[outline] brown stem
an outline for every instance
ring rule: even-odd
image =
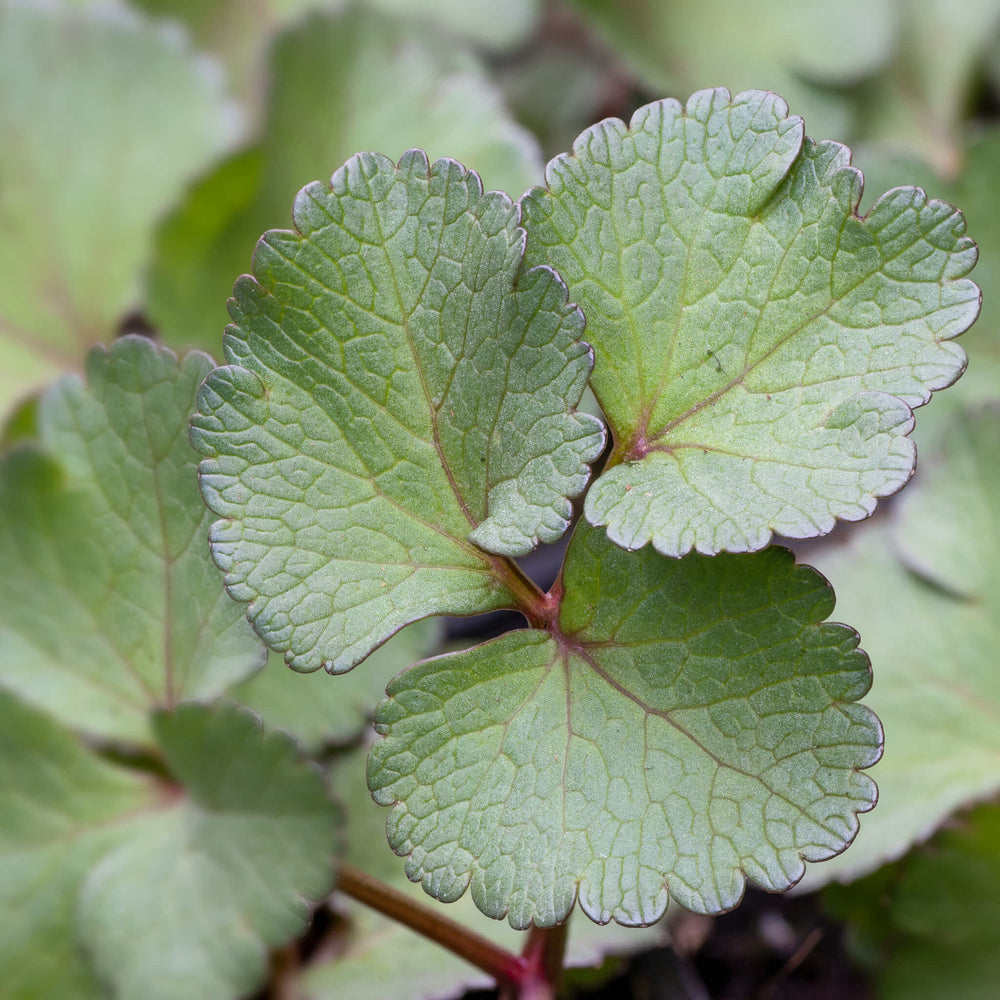
[[[443,915],[437,910],[420,903],[373,877],[347,864],[340,864],[337,887],[349,896],[434,941],[493,977],[502,986],[521,983],[525,977],[526,959],[512,953]]]

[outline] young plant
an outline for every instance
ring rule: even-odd
[[[965,354],[951,341],[976,319],[980,292],[966,277],[977,256],[959,212],[911,187],[892,190],[859,218],[861,178],[843,145],[811,141],[775,94],[716,90],[640,108],[629,125],[611,119],[586,131],[517,204],[456,163],[409,151],[397,164],[369,152],[352,157],[327,184],[307,185],[294,202],[295,232],[269,231],[257,245],[253,273],[236,282],[223,366],[207,376],[191,426],[204,498],[218,518],[211,530],[212,553],[258,634],[296,670],[350,671],[406,624],[433,615],[519,610],[528,626],[468,650],[423,661],[395,677],[378,709],[367,779],[375,800],[389,807],[386,832],[409,877],[444,902],[470,891],[480,910],[518,927],[557,928],[577,903],[593,921],[645,925],[661,917],[671,897],[695,912],[715,913],[738,904],[746,880],[779,891],[849,844],[876,791],[862,771],[881,756],[881,725],[859,701],[870,685],[869,663],[852,628],[827,622],[834,596],[821,576],[769,542],[774,533],[807,539],[871,514],[878,499],[900,490],[914,471],[913,410],[961,375]],[[557,582],[544,593],[516,563],[541,542],[557,542],[573,522],[573,500],[587,492]],[[607,419],[611,450],[588,492],[589,467],[606,448],[602,423],[577,410],[588,381]],[[551,983],[561,937],[553,931],[541,974]]]

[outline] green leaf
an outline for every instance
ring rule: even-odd
[[[1000,791],[1000,676],[996,668],[996,651],[1000,642],[1000,480],[1000,408],[995,406],[955,416],[934,451],[923,452],[917,477],[891,518],[879,520],[857,533],[850,543],[814,554],[820,567],[838,589],[838,612],[858,627],[876,668],[870,702],[883,721],[890,750],[872,772],[880,790],[879,808],[864,821],[855,845],[845,856],[808,873],[810,887],[834,878],[847,881],[867,873],[929,836],[954,809]]]
[[[1000,167],[1000,128],[995,127],[984,131],[967,145],[963,170],[955,182],[942,188],[944,195],[962,206],[979,239],[980,259],[977,275],[984,292],[982,317],[963,340],[963,346],[969,354],[969,370],[957,387],[961,390],[953,402],[980,403],[996,400],[1000,377],[1000,202],[995,181]]]
[[[301,987],[305,1000],[366,1000],[374,996],[381,1000],[456,997],[471,989],[486,989],[496,984],[490,977],[425,937],[337,893],[333,903],[336,912],[350,922],[340,950],[328,960],[313,961],[302,976]],[[426,904],[426,894],[406,878],[400,862],[385,844],[385,811],[371,801],[364,779],[366,747],[339,759],[330,779],[345,803],[347,816],[345,861]],[[571,918],[565,957],[566,969],[597,967],[606,955],[624,955],[667,943],[666,923],[643,929],[596,925],[588,920]],[[514,953],[522,952],[527,934],[484,916],[467,896],[444,909],[442,914]]]
[[[637,111],[629,127],[610,119],[583,133],[570,156],[559,157],[547,167],[547,185],[525,196],[529,264],[549,263],[561,273],[585,314],[596,357],[592,386],[609,420],[616,444],[608,469],[587,494],[586,515],[622,547],[638,548],[649,542],[666,555],[757,550],[776,532],[799,539],[829,532],[837,519],[859,520],[909,479],[915,462],[911,409],[959,377],[966,355],[949,340],[964,331],[978,315],[979,289],[964,277],[977,259],[960,213],[910,187],[888,192],[863,219],[855,214],[862,181],[843,145],[802,141],[802,124],[773,93],[697,92],[683,109],[676,101],[658,102]]]
[[[348,670],[406,623],[435,614],[470,614],[513,605],[499,561],[483,550],[517,556],[564,534],[572,513],[568,498],[583,490],[604,438],[597,419],[569,412],[580,400],[591,365],[589,349],[579,341],[583,317],[565,302],[565,287],[547,267],[519,273],[524,241],[516,207],[502,193],[482,194],[478,177],[452,160],[439,160],[431,167],[417,149],[394,164],[376,154],[358,154],[334,175],[331,189],[317,183],[304,188],[295,202],[296,233],[276,231],[263,237],[254,259],[258,281],[246,276],[237,283],[225,348],[230,367],[215,370],[202,388],[191,440],[208,458],[200,467],[203,496],[221,519],[212,527],[211,546],[231,594],[244,602],[259,634],[297,669]]]
[[[1000,808],[995,804],[984,805],[954,821],[925,847],[917,848],[900,862],[851,887],[831,887],[823,897],[839,917],[848,919],[856,938],[856,945],[878,955],[874,974],[880,1000],[933,1000],[953,996],[969,1000],[993,1000],[1000,971],[1000,927],[996,919],[996,901],[1000,892]]]
[[[982,311],[976,323],[962,337],[961,344],[969,359],[968,368],[958,383],[921,418],[917,433],[918,448],[925,448],[958,409],[995,401],[1000,380],[1000,202],[995,181],[1000,169],[1000,128],[992,127],[979,132],[967,142],[961,171],[954,177],[941,177],[923,160],[901,153],[898,146],[887,142],[866,146],[859,154],[859,164],[864,166],[867,191],[881,191],[915,179],[930,193],[961,207],[971,231],[976,233],[979,256],[975,278],[983,291]]]
[[[136,304],[140,279],[148,262],[154,226],[196,172],[204,168],[232,139],[237,119],[207,61],[195,58],[178,35],[119,8],[87,12],[48,5],[4,4],[0,12],[0,131],[3,143],[0,177],[0,222],[5,236],[0,244],[0,412],[65,369],[79,367],[88,346],[111,335],[122,315]]]
[[[304,674],[288,671],[281,656],[272,653],[265,668],[254,677],[230,690],[230,696],[259,714],[268,728],[281,728],[291,733],[308,752],[314,752],[327,744],[342,744],[357,738],[370,721],[374,709],[391,677],[429,652],[438,634],[436,623],[428,621],[409,625],[369,656],[364,669],[332,680],[324,673]]]
[[[284,733],[264,733],[257,718],[233,707],[188,704],[157,714],[154,725],[168,768],[187,794],[175,805],[135,823],[130,839],[111,849],[90,872],[79,903],[80,936],[98,970],[122,1000],[173,1000],[177,998],[238,998],[254,991],[264,979],[268,948],[279,946],[303,930],[309,915],[308,901],[322,898],[332,888],[337,816],[320,771],[299,759],[294,742]]]
[[[407,858],[407,874],[443,901],[457,899],[469,886],[480,909],[517,927],[554,924],[567,917],[576,899],[594,921],[644,924],[659,919],[670,897],[691,910],[710,913],[734,907],[742,897],[745,877],[768,889],[785,889],[803,876],[804,860],[822,860],[846,848],[857,828],[856,813],[874,805],[875,785],[857,770],[872,764],[881,753],[878,719],[856,701],[870,686],[868,664],[851,629],[821,622],[833,608],[832,594],[823,579],[779,548],[755,555],[664,560],[654,552],[627,553],[581,522],[567,552],[559,631],[520,630],[466,652],[427,660],[394,679],[375,719],[383,738],[370,753],[368,781],[377,802],[393,807],[386,828],[392,848]]]
[[[450,38],[364,10],[351,8],[339,15],[312,16],[280,37],[273,51],[270,70],[272,86],[260,144],[210,174],[163,227],[150,281],[149,313],[166,341],[175,346],[196,344],[216,355],[226,318],[224,305],[236,277],[248,270],[253,247],[263,231],[289,225],[289,208],[297,191],[310,179],[325,179],[355,151],[371,149],[397,158],[406,148],[421,147],[433,158],[450,155],[478,170],[488,188],[498,187],[515,197],[542,178],[542,159],[534,137],[513,122],[479,60]]]
[[[887,64],[893,52],[901,14],[899,6],[887,0],[819,0],[806,4],[791,0],[773,0],[760,4],[734,4],[725,0],[630,0],[626,5],[609,0],[574,0],[573,5],[610,44],[647,91],[655,93],[688,93],[711,80],[736,92],[752,87],[781,93],[820,134],[848,135],[856,112],[847,90]]]
[[[89,869],[104,853],[127,836],[126,819],[139,810],[156,806],[161,798],[149,780],[103,762],[72,735],[40,713],[19,703],[12,695],[0,689],[0,911],[6,915],[0,923],[0,968],[4,969],[3,996],[9,1000],[29,1000],[66,995],[71,985],[73,1000],[99,1000],[107,995],[80,951],[76,926],[77,897]]]
[[[0,466],[0,684],[75,728],[106,738],[149,742],[149,710],[190,697],[211,698],[258,669],[264,654],[237,605],[226,596],[204,544],[211,518],[199,497],[195,477],[196,457],[186,435],[197,386],[213,366],[207,355],[191,354],[182,360],[142,338],[129,337],[90,352],[87,384],[69,376],[52,386],[42,399],[39,416],[41,443],[13,450]]]

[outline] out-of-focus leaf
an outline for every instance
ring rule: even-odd
[[[873,967],[879,1000],[940,1000],[947,997],[960,997],[964,1000],[994,1000],[1000,975],[1000,924],[996,912],[1000,889],[1000,807],[989,803],[955,819],[928,844],[917,848],[899,862],[850,887],[830,887],[823,896],[831,910],[852,927],[856,945]]]
[[[218,54],[229,70],[237,91],[252,103],[259,95],[267,46],[277,32],[311,12],[345,12],[355,8],[366,7],[398,19],[402,31],[418,28],[461,38],[486,49],[504,51],[523,42],[535,27],[540,14],[541,0],[506,0],[501,4],[485,0],[361,0],[256,0],[250,11],[243,0],[132,0],[135,4],[153,13],[182,20],[200,44]]]
[[[864,86],[857,95],[861,132],[867,137],[896,146],[927,159],[944,175],[955,176],[962,162],[961,131],[975,85],[982,76],[984,57],[1000,43],[1000,0],[967,0],[958,7],[949,0],[911,0],[897,5],[899,22],[896,52],[884,72]]]
[[[540,140],[544,152],[550,157],[562,152],[588,124],[606,116],[607,103],[625,99],[625,85],[619,72],[605,62],[594,58],[590,50],[557,38],[544,39],[516,60],[501,64],[495,73],[514,115]]]
[[[317,182],[300,192],[295,205],[296,232],[270,231],[257,248],[254,278],[238,281],[225,346],[229,366],[212,372],[199,394],[200,413],[192,421],[192,442],[206,457],[199,469],[203,497],[219,518],[211,532],[212,550],[232,595],[245,602],[258,633],[296,669],[346,672],[405,624],[435,614],[470,614],[514,606],[512,569],[491,553],[518,556],[564,535],[573,511],[569,499],[582,491],[605,438],[599,420],[576,412],[592,363],[578,310],[567,305],[565,287],[549,268],[520,271],[524,242],[518,208],[502,193],[483,194],[477,177],[452,159],[433,163],[415,149],[395,165],[377,154],[357,154],[334,175],[331,188]]]
[[[792,0],[769,0],[765,3],[733,3],[723,0],[639,0],[574,0],[574,5],[623,58],[641,83],[655,95],[688,93],[708,84],[723,85],[735,92],[754,87],[779,93],[806,118],[810,134],[821,137],[850,136],[854,109],[842,89],[871,75],[884,65],[892,52],[897,26],[897,5],[888,0],[814,0],[808,4]]]
[[[775,533],[802,539],[831,531],[837,519],[859,520],[909,479],[915,463],[911,410],[957,379],[966,362],[963,350],[950,340],[971,325],[979,311],[979,288],[965,277],[977,258],[960,212],[912,187],[889,191],[863,219],[856,215],[861,179],[845,146],[803,140],[802,124],[773,93],[712,91],[695,93],[686,104],[662,101],[636,111],[630,126],[612,118],[582,133],[571,153],[549,163],[545,188],[534,189],[524,199],[528,263],[555,266],[583,311],[597,361],[590,383],[609,421],[616,445],[605,471],[586,495],[586,517],[622,546],[636,549],[650,542],[665,555],[757,550]]]
[[[880,726],[870,711],[856,702],[869,687],[868,663],[851,629],[822,622],[834,605],[825,580],[780,548],[753,555],[665,559],[650,549],[631,554],[613,545],[603,532],[580,522],[569,546],[561,584],[564,592],[557,630],[519,630],[464,652],[427,660],[394,678],[375,718],[381,736],[369,755],[368,781],[377,802],[392,807],[386,827],[391,846],[407,859],[407,874],[443,901],[457,900],[468,888],[480,909],[517,927],[553,925],[567,917],[578,897],[583,912],[600,923],[646,924],[662,916],[669,897],[695,912],[719,912],[739,903],[746,879],[776,891],[800,880],[807,860],[822,860],[845,849],[857,829],[857,813],[874,805],[875,787],[860,771],[880,755]]]
[[[21,704],[7,692],[0,690],[0,913],[0,967],[3,971],[3,996],[8,1000],[35,1000],[72,995],[73,1000],[103,1000],[107,994],[80,950],[76,917],[78,896],[87,872],[102,855],[129,835],[128,820],[138,811],[161,804],[162,797],[150,780],[101,761],[72,735],[45,716]]]
[[[319,769],[299,759],[293,741],[284,733],[264,733],[254,715],[230,706],[209,707],[187,703],[170,712],[157,713],[153,728],[169,769],[185,793],[174,804],[135,821],[129,838],[112,847],[90,871],[81,895],[79,914],[80,935],[100,974],[113,985],[118,1000],[226,1000],[246,996],[260,985],[266,972],[267,952],[304,930],[309,913],[308,901],[321,899],[331,888],[339,818]]]
[[[106,738],[149,741],[149,710],[190,697],[213,697],[259,668],[264,652],[244,619],[241,607],[227,597],[205,544],[211,517],[200,499],[195,476],[197,458],[188,441],[187,426],[198,385],[213,366],[208,357],[192,353],[182,360],[142,338],[127,336],[107,350],[95,347],[88,359],[88,383],[69,375],[47,391],[39,408],[40,442],[11,450],[0,468],[0,683],[72,727]]]
[[[272,54],[272,88],[260,146],[227,164],[192,192],[191,199],[164,227],[151,278],[149,312],[166,340],[175,345],[198,345],[218,356],[226,303],[236,277],[249,270],[251,253],[263,231],[290,224],[289,208],[297,191],[310,180],[327,179],[342,162],[359,150],[377,151],[397,159],[407,148],[422,147],[433,157],[453,156],[479,172],[487,188],[501,188],[516,197],[542,177],[541,157],[534,138],[511,119],[477,59],[454,41],[371,12],[352,10],[338,16],[313,16],[280,37]]]
[[[332,678],[322,672],[304,674],[288,670],[279,654],[272,653],[266,666],[259,674],[228,692],[235,700],[257,712],[269,729],[281,728],[291,733],[309,753],[327,744],[345,743],[358,737],[371,718],[375,707],[391,677],[431,651],[439,630],[436,622],[429,620],[409,625],[368,657],[362,670],[351,671],[347,676]]]
[[[996,406],[956,416],[939,439],[936,452],[924,452],[915,481],[892,515],[857,531],[849,543],[810,554],[838,590],[837,614],[857,627],[874,665],[874,682],[869,702],[882,719],[886,733],[886,754],[871,773],[879,788],[879,807],[863,821],[855,845],[841,857],[810,869],[805,882],[809,888],[833,879],[852,880],[903,854],[915,842],[925,839],[958,807],[994,794],[1000,789],[1000,681],[996,653],[1000,640],[1000,411]]]
[[[484,48],[497,51],[509,49],[525,41],[537,24],[542,11],[542,0],[506,0],[499,4],[492,0],[422,0],[418,5],[409,0],[362,0],[369,6],[384,12],[430,22],[441,32],[461,36]]]
[[[80,368],[87,347],[111,336],[121,316],[137,302],[140,278],[150,257],[154,225],[179,196],[186,181],[215,158],[232,139],[237,121],[234,109],[223,98],[213,66],[193,55],[178,33],[152,24],[124,9],[71,10],[56,5],[2,4],[0,10],[0,232],[0,411],[67,368]]]

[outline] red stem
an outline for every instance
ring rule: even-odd
[[[517,989],[524,980],[527,968],[525,959],[512,953],[443,915],[437,910],[421,903],[348,864],[340,864],[337,888],[353,898],[434,941],[493,977],[500,986],[512,985]]]

